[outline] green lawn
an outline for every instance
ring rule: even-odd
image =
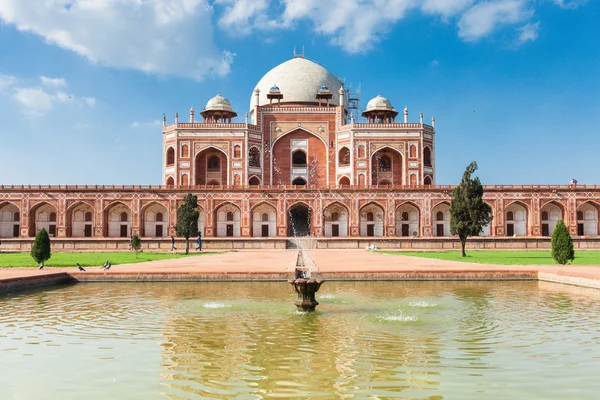
[[[149,261],[213,254],[216,252],[205,252],[197,253],[192,250],[188,256],[182,253],[167,253],[141,252],[137,258],[135,252],[59,252],[53,253],[51,258],[44,264],[49,267],[70,267],[74,266],[78,263],[83,266],[102,266],[108,260],[114,265],[122,264],[137,263]],[[33,267],[38,266],[32,258],[29,253],[0,253],[0,267]]]
[[[386,254],[412,256],[419,257],[455,261],[489,264],[512,265],[529,265],[556,264],[551,255],[551,251],[535,250],[519,250],[513,251],[491,250],[467,250],[467,256],[462,258],[459,251],[424,252],[416,251],[411,252],[403,251],[380,251],[380,253]],[[600,251],[576,251],[573,264],[580,265],[600,265]]]

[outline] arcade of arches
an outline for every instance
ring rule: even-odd
[[[282,208],[281,202],[258,200],[248,203],[238,200],[223,201],[217,205],[207,221],[206,209],[210,201],[199,196],[200,210],[198,225],[204,237],[261,237],[268,238],[292,236],[349,237],[396,237],[403,240],[433,237],[451,237],[450,226],[449,201],[432,201],[429,211],[424,208],[424,200],[398,201],[391,210],[387,198],[357,204],[346,200],[323,203],[321,212],[315,212],[318,203],[314,200],[298,201]],[[106,204],[100,211],[94,201],[74,201],[63,210],[62,203],[53,203],[41,201],[34,204],[24,216],[18,202],[5,202],[0,204],[0,238],[33,237],[42,228],[46,229],[51,237],[91,238],[95,237],[122,238],[130,237],[135,232],[146,238],[167,238],[174,234],[172,215],[177,215],[173,203],[147,201],[137,213],[132,211],[131,201],[118,201]],[[537,212],[533,212],[529,202],[519,200],[513,201],[507,200],[500,214],[496,209],[497,202],[488,202],[493,210],[494,220],[481,231],[480,237],[547,237],[551,236],[559,220],[564,219],[574,237],[599,238],[600,228],[600,203],[585,200],[577,204],[576,208],[568,212],[567,204],[555,201],[541,201]]]

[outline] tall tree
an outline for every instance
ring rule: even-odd
[[[474,161],[467,166],[460,183],[453,191],[453,196],[450,207],[450,227],[452,235],[458,235],[461,243],[461,256],[466,257],[465,249],[466,243],[469,236],[475,236],[480,234],[484,226],[490,223],[493,217],[491,207],[483,201],[483,187],[478,177],[472,177],[473,173],[477,170],[477,163]]]
[[[560,264],[566,264],[570,261],[573,261],[575,258],[573,241],[563,220],[559,220],[554,230],[551,241],[552,251],[552,257]]]
[[[51,255],[50,239],[46,230],[43,227],[37,234],[34,241],[30,254],[35,261],[42,264],[49,259],[50,259]]]
[[[198,221],[199,213],[198,209],[197,196],[193,195],[191,193],[185,196],[184,203],[179,208],[177,214],[177,223],[175,226],[177,236],[186,238],[186,243],[185,254],[189,254],[189,237],[198,235]]]

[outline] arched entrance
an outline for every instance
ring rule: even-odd
[[[372,155],[371,166],[371,171],[372,175],[371,180],[371,185],[390,185],[388,184],[403,185],[402,155],[397,151],[387,147],[384,148],[379,150]]]
[[[303,204],[297,204],[288,209],[288,236],[292,237],[305,236],[309,236],[311,228],[311,215],[310,208]]]

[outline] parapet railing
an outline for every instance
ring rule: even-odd
[[[363,191],[376,190],[399,191],[452,191],[457,185],[366,185],[362,186],[354,185],[240,185],[192,185],[188,186],[178,185],[174,186],[169,185],[64,185],[0,185],[0,190],[20,190],[24,191],[41,190],[91,191],[108,190],[135,191],[163,190],[182,191],[238,191],[242,190],[259,191],[279,191],[283,190],[300,191],[319,191],[342,190]],[[484,185],[484,191],[531,190],[549,190],[557,192],[561,190],[600,190],[600,185],[574,184],[567,185]]]
[[[178,123],[167,125],[165,128],[166,130],[176,128],[212,129],[218,128],[231,129],[246,129],[259,131],[259,128],[257,125],[244,123],[222,123],[200,122],[192,122],[194,123],[186,122],[178,122]]]
[[[431,126],[425,124],[417,123],[353,123],[351,128],[393,128],[397,129],[404,128],[416,128],[420,129],[425,127],[433,129]]]

